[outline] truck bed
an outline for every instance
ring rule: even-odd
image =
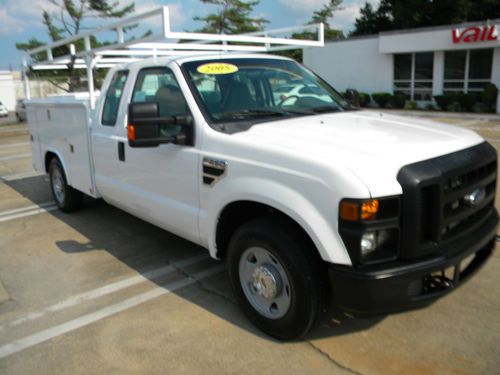
[[[35,170],[43,173],[47,172],[48,165],[50,161],[49,152],[57,155],[64,167],[68,184],[78,190],[93,197],[97,197],[94,179],[90,137],[90,125],[91,111],[89,105],[88,94],[76,94],[64,96],[56,96],[45,99],[32,100],[26,103],[28,126],[32,142],[33,166]]]

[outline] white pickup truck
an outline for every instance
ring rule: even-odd
[[[54,199],[61,210],[69,212],[79,208],[84,194],[100,199],[208,249],[212,257],[226,260],[234,293],[247,317],[265,333],[280,339],[293,339],[306,333],[330,300],[345,311],[360,315],[382,314],[427,305],[454,289],[484,263],[493,252],[498,216],[494,205],[497,170],[496,150],[475,133],[461,128],[375,112],[357,110],[324,81],[292,59],[268,55],[220,53],[209,55],[147,59],[111,68],[93,111],[86,96],[34,100],[26,104],[35,170],[49,173]],[[309,88],[300,95],[285,96],[275,94],[284,85]]]

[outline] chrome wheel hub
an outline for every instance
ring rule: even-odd
[[[58,169],[54,169],[52,173],[52,186],[54,193],[55,196],[58,202],[63,202],[64,198],[64,184],[63,177]]]
[[[280,291],[280,283],[279,274],[272,265],[264,265],[254,269],[253,275],[253,286],[256,292],[263,297],[267,299],[271,299],[276,297]]]
[[[244,251],[239,263],[239,276],[242,289],[248,301],[254,309],[264,316],[271,319],[278,319],[284,316],[289,310],[291,303],[291,288],[286,271],[282,265],[274,255],[266,249],[261,247],[252,247]]]

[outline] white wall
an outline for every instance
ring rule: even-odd
[[[494,49],[493,57],[492,70],[492,83],[494,83],[500,90],[500,47]]]
[[[420,52],[442,50],[452,50],[482,48],[494,48],[500,46],[500,39],[492,41],[482,41],[474,43],[463,43],[453,44],[452,30],[456,27],[450,24],[449,28],[443,29],[436,29],[430,28],[420,31],[411,32],[393,31],[380,33],[380,44],[379,53],[397,53]],[[462,32],[467,24],[462,27],[458,27]],[[496,29],[500,29],[500,24],[498,24]],[[479,23],[480,27],[483,24]]]
[[[32,76],[29,80],[31,99],[41,98],[45,98],[50,95],[59,94],[66,94],[67,91],[53,85],[50,81],[38,78]],[[17,99],[23,99],[26,97],[25,92],[24,81],[23,83],[22,75],[20,71],[13,71],[12,74],[14,83],[15,91],[15,95]],[[63,80],[58,80],[59,85],[67,89],[69,85]]]
[[[379,41],[377,37],[370,37],[361,39],[350,39],[347,41],[339,41],[328,43],[322,48],[313,48],[315,47],[304,48],[303,57],[304,64],[315,72],[339,91],[343,91],[349,88],[354,88],[361,92],[373,93],[374,92],[393,92],[393,56],[390,54],[381,54],[379,51]]]
[[[493,53],[492,74],[492,83],[494,83],[497,87],[500,90],[500,48],[495,48]],[[497,113],[499,113],[500,115],[500,91],[499,92],[497,102]]]
[[[434,96],[436,95],[440,95],[443,93],[444,81],[444,67],[445,69],[444,60],[444,55],[445,55],[444,51],[434,51],[433,68],[433,88],[432,92]]]
[[[15,111],[16,101],[15,90],[13,78],[11,73],[7,71],[0,71],[0,100],[6,107],[10,111]]]

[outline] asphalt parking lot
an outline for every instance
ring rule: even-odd
[[[0,128],[0,374],[112,373],[233,374],[495,374],[500,367],[500,255],[497,248],[492,258],[475,277],[456,291],[425,309],[371,319],[356,319],[336,311],[330,312],[308,336],[296,342],[281,343],[261,334],[247,321],[234,302],[223,264],[211,260],[205,250],[129,215],[101,201],[88,201],[80,212],[66,215],[55,209],[46,177],[32,172],[28,134],[3,132]],[[500,120],[443,118],[438,120],[477,130],[500,151]]]
[[[7,124],[15,123],[19,122],[18,121],[16,117],[15,112],[9,112],[9,115],[5,117],[0,117],[0,126]]]

